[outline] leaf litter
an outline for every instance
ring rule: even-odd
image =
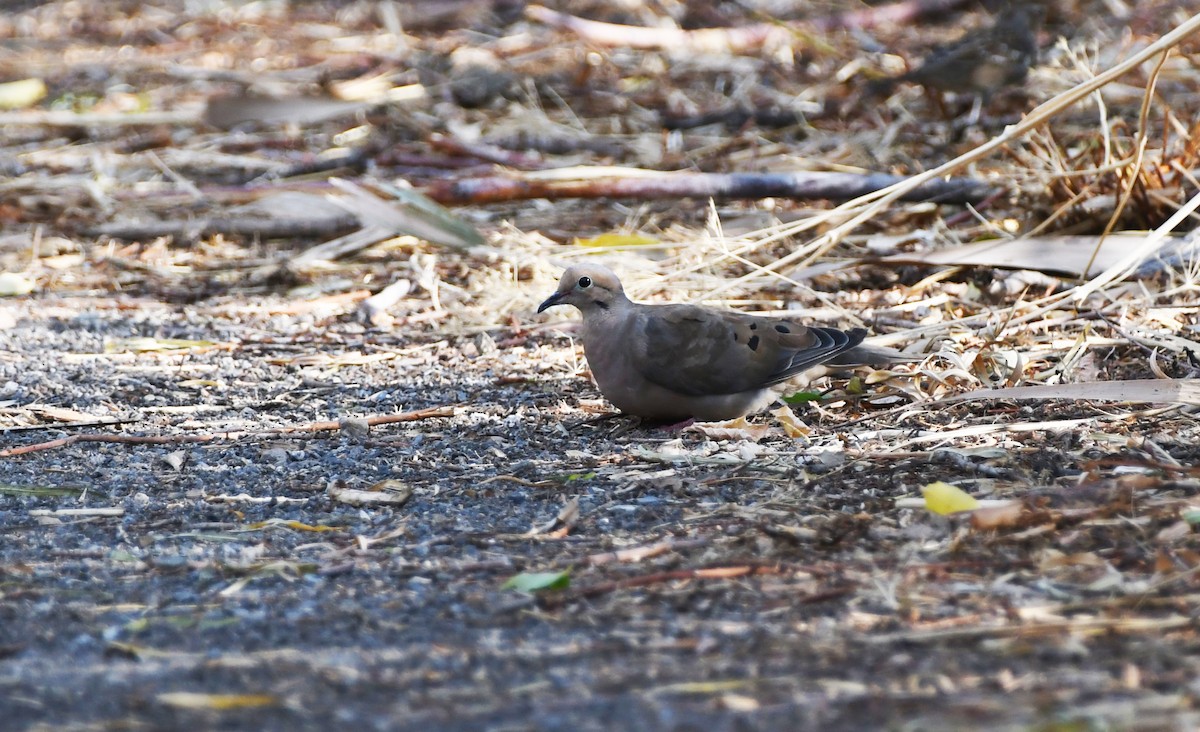
[[[86,1],[24,7],[0,23],[4,36],[30,38],[14,78],[43,80],[47,96],[1,113],[5,173],[0,268],[11,285],[0,302],[0,426],[7,477],[0,495],[0,592],[12,617],[0,626],[13,724],[328,728],[386,718],[408,727],[715,728],[1028,728],[1061,723],[1195,727],[1196,470],[1197,266],[1188,244],[1198,196],[1193,17],[1171,2],[1140,3],[1117,21],[1106,3],[1053,4],[1037,40],[1042,53],[1023,89],[980,100],[903,83],[876,100],[867,83],[927,57],[929,46],[990,22],[986,11],[956,5],[895,22],[795,2],[770,21],[742,5],[612,8],[569,1],[551,9],[481,3],[133,8]],[[913,355],[914,364],[800,385],[788,411],[674,433],[589,421],[604,410],[567,321],[532,314],[566,265],[583,256],[614,265],[638,300],[700,302],[871,329],[875,340]],[[848,201],[833,188],[808,198],[774,187],[728,196],[713,185],[777,185],[809,172],[858,175],[892,187]],[[910,199],[914,188],[952,174],[980,184],[966,204]],[[959,517],[928,512],[922,486],[954,484],[981,505]],[[548,578],[554,592],[503,590],[514,577]]]

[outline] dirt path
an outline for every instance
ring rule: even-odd
[[[1115,466],[1152,462],[1130,442],[1154,440],[1157,464],[1195,461],[1196,430],[1191,418],[1170,415],[1109,421],[1091,407],[1022,415],[1027,419],[1084,419],[1091,429],[1007,434],[984,449],[894,450],[852,428],[832,408],[817,416],[808,444],[775,433],[756,444],[640,429],[612,438],[613,425],[585,426],[576,402],[594,392],[568,370],[569,344],[561,338],[535,338],[466,360],[459,346],[356,335],[354,323],[322,322],[322,340],[398,357],[364,366],[300,368],[271,362],[294,357],[310,331],[271,319],[282,335],[265,342],[262,321],[221,319],[223,308],[111,307],[67,297],[6,306],[8,354],[0,368],[9,398],[137,418],[117,427],[7,433],[6,446],[31,445],[61,434],[213,436],[209,442],[158,445],[81,442],[5,460],[5,484],[43,493],[2,498],[3,705],[12,728],[219,726],[229,728],[750,729],[962,728],[984,718],[997,728],[1025,729],[1057,720],[1097,719],[1116,727],[1178,729],[1189,725],[1193,663],[1189,532],[1175,526],[1196,497],[1195,482],[1184,474]],[[996,534],[896,503],[935,479],[1027,505],[1021,524]],[[453,415],[373,428],[368,435],[267,433],[313,421],[455,405]],[[218,333],[230,345],[174,354],[103,354],[103,343],[140,333],[179,338]],[[569,570],[570,587],[533,596],[500,589],[517,572]],[[406,503],[359,506],[338,501],[337,487],[368,489],[385,480],[412,492]],[[933,417],[985,424],[1005,419],[1002,409]],[[565,536],[548,525],[571,500],[579,507]]]
[[[1086,400],[939,402],[940,397],[1003,383],[1055,384],[1198,376],[1196,266],[1185,258],[1076,298],[1046,239],[1046,261],[925,267],[922,253],[1021,233],[1098,235],[1124,200],[1117,228],[1155,228],[1195,194],[1197,89],[1193,44],[1126,76],[1039,131],[961,172],[997,194],[974,203],[897,202],[793,270],[839,222],[830,201],[775,195],[489,201],[426,218],[398,182],[459,195],[498,177],[556,192],[546,170],[584,166],[582,181],[613,169],[743,174],[808,172],[902,176],[930,169],[988,140],[1029,110],[1168,33],[1195,9],[1169,0],[1133,4],[1126,18],[1104,2],[1056,3],[1026,43],[1041,49],[1025,80],[983,93],[872,84],[917,66],[933,46],[994,23],[994,2],[852,28],[817,3],[554,3],[564,13],[651,29],[752,28],[774,41],[731,50],[670,33],[666,48],[582,38],[544,11],[503,2],[136,4],[81,0],[23,4],[0,19],[7,79],[24,79],[25,103],[1,87],[0,242],[0,728],[19,730],[880,730],[1200,729],[1196,608],[1200,446],[1194,406]],[[606,420],[565,312],[533,313],[566,264],[584,256],[614,265],[636,298],[793,312],[819,323],[862,326],[925,358],[900,378],[870,372],[815,384],[822,397],[792,405],[802,435],[789,437],[781,418],[757,414],[748,426],[668,431]],[[985,502],[982,511],[946,517],[928,509],[921,488],[940,480]],[[1143,92],[1155,74],[1147,130],[1139,137]],[[557,588],[522,592],[504,585],[539,578]]]

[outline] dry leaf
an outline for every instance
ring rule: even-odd
[[[334,500],[339,502],[357,506],[382,505],[400,506],[407,502],[412,494],[412,489],[397,481],[393,480],[387,480],[372,486],[373,490],[362,490],[343,487],[340,481],[331,484],[326,490]]]
[[[176,450],[169,453],[162,458],[167,465],[177,472],[181,471],[183,466],[186,461],[188,454],[185,450]]]
[[[360,417],[349,417],[339,420],[339,431],[347,436],[357,440],[364,440],[369,436],[370,430],[370,424],[367,419]]]
[[[562,524],[568,526],[574,523],[579,518],[579,502],[578,498],[573,498],[567,502],[559,512],[556,519]]]
[[[1178,541],[1191,535],[1192,531],[1191,525],[1185,520],[1180,520],[1162,529],[1156,534],[1155,539],[1160,542],[1169,543],[1173,543]]]
[[[797,417],[789,406],[785,405],[770,412],[782,426],[788,437],[793,439],[806,437],[811,433],[811,429],[806,425]]]
[[[1024,513],[1024,506],[1018,501],[1008,501],[1000,504],[985,506],[978,508],[972,513],[971,520],[972,527],[977,530],[991,530],[1018,525]]]
[[[743,416],[737,419],[718,422],[697,422],[687,427],[683,431],[697,433],[714,440],[748,440],[756,442],[766,437],[770,430],[769,425],[759,425],[751,423]]]
[[[66,408],[45,405],[32,405],[27,409],[45,418],[56,421],[69,423],[74,422],[88,422],[96,418],[91,415]]]
[[[532,536],[542,534],[547,534],[553,537],[558,538],[566,535],[579,516],[579,498],[573,498],[564,505],[553,519],[540,525],[535,526],[526,534]]]

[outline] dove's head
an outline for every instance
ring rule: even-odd
[[[567,269],[561,277],[557,291],[539,305],[538,314],[555,305],[566,304],[574,305],[584,313],[609,310],[615,305],[627,302],[621,283],[613,272],[606,268],[596,264],[588,263],[573,266]]]

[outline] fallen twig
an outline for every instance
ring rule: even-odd
[[[467,156],[517,169],[542,169],[548,167],[547,163],[538,156],[506,150],[486,143],[470,142],[451,136],[434,133],[429,136],[428,143],[434,149],[458,155]]]
[[[590,597],[606,594],[615,591],[681,580],[714,579],[726,579],[754,575],[775,575],[781,573],[779,569],[770,567],[756,567],[749,565],[730,566],[663,571],[601,583],[578,589],[572,594],[579,597]]]
[[[552,10],[539,5],[528,5],[524,12],[529,19],[554,27],[569,30],[588,42],[600,45],[650,50],[670,48],[709,52],[745,53],[768,45],[780,44],[791,39],[793,33],[785,26],[759,23],[738,28],[716,28],[692,30],[673,28],[655,28],[625,25],[590,20]]]
[[[706,546],[712,542],[706,538],[695,538],[693,539],[668,539],[652,544],[589,555],[584,560],[588,565],[597,566],[613,563],[630,562],[637,562],[681,549],[691,549]]]
[[[827,572],[818,569],[778,563],[759,563],[753,561],[741,564],[665,571],[600,583],[574,590],[562,597],[569,598],[592,597],[620,590],[682,580],[696,580],[729,579],[748,576],[789,575],[801,572],[815,576],[828,576]],[[797,603],[819,602],[848,594],[858,588],[854,583],[847,583],[795,598]]]
[[[891,26],[909,23],[924,17],[944,14],[966,4],[966,0],[901,0],[900,2],[852,11],[848,11],[824,18],[814,20],[811,26],[818,30],[827,31],[857,29],[867,29],[879,26]]]
[[[1159,618],[1097,618],[1087,617],[1079,620],[1015,625],[973,627],[892,633],[863,637],[863,641],[874,644],[907,643],[919,643],[1029,636],[1062,636],[1066,634],[1087,633],[1121,633],[1154,632],[1194,626],[1196,621],[1187,617]]]
[[[379,415],[362,419],[369,426],[415,421],[432,418],[453,416],[455,406],[440,406],[397,414]],[[342,421],[323,421],[269,431],[262,434],[282,434],[299,432],[332,431],[341,429]]]
[[[6,427],[0,427],[0,435],[15,432],[49,430],[72,430],[90,427],[118,425],[140,421],[140,418],[104,418],[95,420],[61,423],[54,423],[30,425],[21,425]]]
[[[900,183],[904,177],[881,174],[860,174],[826,172],[766,173],[702,173],[640,172],[633,176],[607,175],[582,179],[552,179],[530,176],[520,178],[501,176],[435,182],[421,190],[430,198],[442,204],[480,204],[540,198],[551,199],[576,198],[635,198],[641,200],[682,198],[749,199],[772,197],[799,199],[844,201]],[[903,193],[904,200],[962,204],[984,200],[995,191],[985,182],[964,178],[930,180]]]
[[[189,435],[143,436],[133,435],[114,435],[101,434],[97,435],[75,435],[46,442],[6,449],[0,452],[0,457],[10,457],[68,446],[76,443],[88,442],[139,444],[179,444],[208,442],[216,439],[220,436],[215,434]]]
[[[216,234],[255,237],[265,239],[319,239],[353,230],[359,226],[359,220],[351,213],[339,216],[323,218],[271,218],[262,216],[240,217],[224,215],[202,218],[126,222],[122,221],[104,223],[88,229],[87,234],[126,240],[148,240],[167,235],[178,240],[196,240]]]
[[[766,47],[779,46],[803,39],[803,34],[845,29],[862,29],[908,22],[923,16],[945,12],[965,4],[965,0],[904,0],[887,6],[842,13],[814,20],[794,23],[758,23],[735,28],[707,28],[691,30],[634,26],[590,20],[537,5],[528,5],[525,10],[526,17],[549,26],[569,30],[590,43],[607,46],[649,50],[686,49],[697,52],[747,53]]]

